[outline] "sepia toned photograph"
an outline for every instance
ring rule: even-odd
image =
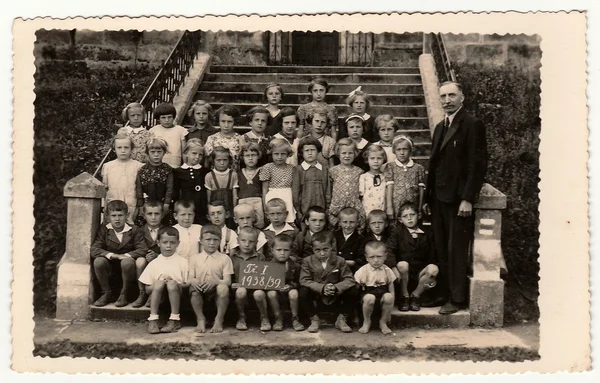
[[[220,361],[293,362],[303,371],[304,362],[420,362],[424,363],[457,362],[444,372],[461,371],[460,363],[509,362],[504,372],[545,361],[544,302],[552,297],[541,285],[548,246],[541,246],[543,192],[541,166],[543,135],[543,70],[546,58],[544,29],[500,32],[431,30],[431,26],[384,32],[373,26],[350,30],[309,28],[283,30],[275,23],[255,29],[202,27],[202,23],[158,29],[148,19],[144,27],[98,29],[98,24],[62,22],[32,29],[33,74],[33,234],[31,272],[32,349],[27,357],[45,363],[84,358],[99,368],[103,360],[192,361],[211,363]],[[126,372],[150,372],[130,364]],[[580,176],[579,162],[573,164],[573,178]]]

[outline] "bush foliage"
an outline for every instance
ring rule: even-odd
[[[92,51],[75,47],[69,60],[38,59],[35,77],[34,160],[34,214],[35,220],[34,233],[34,309],[37,314],[53,316],[55,309],[56,287],[56,267],[65,250],[66,218],[66,201],[62,196],[65,183],[71,178],[83,172],[93,173],[107,150],[109,140],[116,130],[115,123],[120,122],[120,112],[127,103],[140,99],[156,74],[157,68],[126,63],[118,67],[105,68],[100,66],[93,69],[84,61],[75,60]]]
[[[465,107],[472,113],[483,120],[487,129],[489,160],[486,181],[506,195],[508,205],[503,215],[502,238],[502,247],[509,272],[507,282],[505,309],[506,323],[537,319],[539,314],[537,305],[538,281],[539,216],[538,211],[539,200],[538,193],[539,170],[540,98],[540,82],[539,71],[525,71],[509,63],[500,67],[493,68],[476,64],[456,64],[457,79],[464,85]]]

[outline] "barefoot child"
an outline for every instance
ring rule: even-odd
[[[396,278],[395,274],[384,263],[386,256],[386,250],[384,242],[372,241],[366,245],[365,249],[366,257],[368,264],[363,266],[355,273],[354,277],[359,286],[362,295],[361,299],[364,322],[359,332],[365,334],[369,332],[371,325],[371,316],[373,312],[375,304],[381,304],[381,315],[379,323],[382,334],[391,334],[391,331],[386,323],[389,321],[394,302],[394,282]]]
[[[237,235],[235,231],[226,226],[226,222],[229,217],[229,213],[225,209],[225,204],[221,201],[212,201],[208,207],[208,217],[211,223],[221,229],[221,243],[219,249],[220,252],[231,256],[231,250],[237,246]]]
[[[236,329],[242,331],[247,330],[246,317],[245,308],[248,302],[248,289],[239,286],[240,270],[242,261],[265,261],[264,256],[256,251],[256,247],[259,231],[251,227],[242,228],[238,237],[239,249],[232,257],[234,272],[232,290],[235,291],[235,303],[238,313],[238,320],[236,324]],[[261,324],[260,331],[271,331],[271,326],[267,313],[267,304],[265,291],[257,289],[252,294],[260,313]]]
[[[230,257],[218,251],[221,238],[221,229],[215,225],[209,224],[202,227],[200,240],[202,245],[202,252],[194,255],[190,258],[188,282],[190,286],[190,301],[197,320],[197,325],[195,332],[203,334],[206,330],[206,319],[203,312],[204,304],[213,301],[216,305],[217,311],[211,333],[219,333],[223,331],[223,321],[229,302],[229,288],[233,271],[233,265]]]
[[[280,234],[286,234],[293,240],[298,233],[298,230],[285,221],[288,212],[285,202],[280,198],[272,198],[266,205],[266,214],[271,223],[263,232],[267,241],[267,246],[264,254],[270,259],[272,252],[273,239]]]
[[[267,291],[267,298],[273,312],[275,319],[272,329],[275,331],[283,331],[283,321],[281,311],[281,303],[288,298],[292,315],[292,326],[295,331],[303,331],[305,327],[301,323],[298,316],[299,304],[298,299],[299,273],[300,269],[297,263],[290,258],[293,238],[285,234],[278,234],[273,239],[271,250],[272,262],[284,264],[286,269],[285,280],[285,284],[282,290],[278,290]]]
[[[219,131],[213,127],[213,114],[214,114],[212,106],[204,100],[196,100],[190,107],[188,114],[189,117],[193,117],[195,125],[187,129],[189,133],[185,136],[187,141],[193,138],[201,139],[200,140],[202,144],[207,143],[208,137],[218,132]]]
[[[112,290],[109,279],[110,274],[120,270],[122,282],[121,292],[115,304],[116,308],[128,305],[128,297],[131,286],[135,282],[136,272],[136,259],[146,255],[147,249],[142,230],[135,226],[129,226],[126,222],[127,212],[127,204],[123,201],[115,200],[108,203],[106,207],[108,224],[100,226],[95,239],[91,247],[91,256],[93,260],[94,273],[102,291],[102,295],[94,302],[95,306],[102,307],[110,303],[112,296]]]
[[[148,332],[152,334],[173,332],[181,329],[180,318],[180,308],[181,296],[183,288],[187,286],[188,266],[189,261],[175,254],[179,243],[178,231],[171,227],[165,227],[160,229],[158,233],[160,254],[155,260],[148,265],[138,280],[145,285],[146,293],[150,295],[150,315],[148,319]],[[158,321],[159,317],[158,312],[159,306],[166,296],[168,296],[171,312],[167,325],[159,329]]]
[[[369,215],[372,210],[381,210],[385,211],[385,199],[386,187],[382,170],[383,165],[387,162],[386,154],[383,148],[377,145],[369,145],[366,149],[363,155],[369,167],[369,171],[360,175],[359,180],[359,191],[365,215]]]
[[[173,226],[179,233],[179,243],[176,254],[188,260],[192,257],[191,256],[200,252],[200,243],[199,243],[202,226],[194,223],[195,213],[195,207],[193,202],[187,201],[176,201],[174,209],[174,216],[177,222],[177,224]]]
[[[250,143],[242,147],[240,154],[243,164],[237,175],[239,187],[238,194],[238,204],[248,204],[254,207],[254,211],[256,218],[255,226],[260,229],[265,228],[262,192],[262,185],[259,179],[259,172],[258,163],[263,154],[256,143]]]
[[[167,142],[169,150],[164,154],[164,162],[168,164],[173,168],[179,167],[182,163],[182,151],[185,144],[185,138],[188,133],[187,129],[179,125],[173,124],[177,113],[175,108],[172,104],[166,103],[161,103],[154,110],[154,117],[159,121],[159,125],[154,126],[149,130],[152,135],[162,138]]]
[[[292,148],[286,140],[278,139],[273,139],[269,145],[273,160],[273,162],[267,164],[260,168],[260,173],[259,178],[262,183],[263,197],[263,203],[266,204],[271,198],[279,198],[285,201],[288,210],[288,214],[286,218],[286,222],[293,223],[295,218],[295,214],[293,206],[292,184],[293,180],[294,166],[286,162],[287,158],[293,154]]]
[[[271,136],[265,134],[264,132],[270,120],[270,115],[268,110],[263,107],[254,107],[248,112],[247,116],[251,130],[239,137],[239,147],[242,148],[251,143],[257,144],[262,155],[258,162],[258,168],[264,165],[268,162],[270,153],[270,146]]]
[[[423,292],[435,286],[439,270],[435,262],[435,249],[432,235],[418,226],[418,212],[415,204],[407,202],[400,207],[399,211],[402,224],[395,228],[388,241],[388,252],[396,255],[397,262],[396,267],[392,269],[398,278],[401,289],[399,311],[420,311],[420,305],[419,300]]]
[[[320,232],[312,237],[312,247],[315,254],[303,259],[300,274],[300,287],[299,295],[306,312],[310,316],[311,322],[308,332],[319,332],[320,324],[318,310],[328,306],[328,311],[333,311],[338,314],[335,327],[344,332],[352,332],[352,328],[347,323],[347,318],[353,314],[353,307],[356,301],[356,283],[349,268],[343,258],[336,255],[333,249],[334,239],[332,234],[328,232]]]
[[[151,134],[144,125],[145,110],[141,104],[135,102],[127,105],[122,112],[122,118],[126,125],[118,130],[117,135],[125,134],[128,135],[133,143],[131,158],[142,163],[145,163],[147,159],[146,152],[146,142],[151,136]]]
[[[179,168],[173,169],[174,181],[174,191],[173,198],[175,201],[182,200],[193,202],[195,209],[195,213],[194,224],[203,224],[207,223],[206,213],[207,215],[207,192],[204,184],[206,175],[210,170],[200,165],[204,163],[204,149],[201,141],[197,138],[192,138],[187,141],[184,148],[184,152],[185,163]]]
[[[128,207],[128,211],[127,222],[132,226],[137,215],[136,206],[136,178],[139,170],[143,164],[131,158],[132,149],[134,144],[130,136],[122,133],[116,135],[113,141],[113,147],[117,155],[117,159],[106,163],[102,167],[102,179],[106,189],[105,205],[114,200],[120,200],[125,202]]]

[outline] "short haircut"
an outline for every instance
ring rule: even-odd
[[[230,149],[225,148],[222,146],[215,146],[212,151],[210,155],[210,158],[213,164],[217,154],[226,154],[229,158],[229,164],[230,166],[233,160],[233,159],[229,150]]]
[[[259,235],[259,230],[258,230],[253,227],[243,227],[245,228],[241,228],[239,233],[238,236],[238,237],[242,235],[243,234],[248,234],[253,236],[255,240],[257,240]]]
[[[199,138],[190,138],[186,143],[183,149],[183,153],[187,155],[187,152],[193,148],[199,148],[202,155],[203,153],[203,156],[205,152],[203,143],[202,142]]]
[[[161,103],[155,108],[153,112],[154,118],[159,119],[161,116],[172,115],[174,119],[178,113],[172,103]]]
[[[173,227],[167,226],[168,227],[163,227],[158,230],[157,237],[159,241],[161,237],[164,234],[168,236],[176,237],[179,242],[180,237],[179,236],[179,231]]]
[[[387,155],[384,148],[380,145],[375,144],[371,145],[368,145],[363,153],[363,157],[367,163],[369,155],[373,152],[380,153],[382,154],[384,165],[388,160]]]
[[[120,200],[114,200],[107,203],[106,208],[107,213],[119,211],[127,214],[128,212],[128,207],[126,203],[124,201]]]
[[[333,244],[333,240],[334,240],[333,234],[329,231],[328,230],[324,230],[312,236],[311,243],[313,244],[316,242]]]
[[[355,142],[350,138],[346,137],[341,139],[335,144],[335,148],[334,149],[335,153],[339,158],[340,148],[343,146],[350,146],[354,149],[355,155],[357,155],[359,151],[358,150]]]
[[[247,210],[252,212],[255,218],[256,218],[255,212],[254,210],[254,206],[250,204],[246,203],[240,203],[233,208],[234,217],[236,214],[240,214],[242,212]]]
[[[381,249],[383,249],[385,253],[386,248],[386,244],[385,243],[381,241],[373,240],[374,241],[369,241],[365,246],[365,254],[368,250],[375,251]]]
[[[296,118],[297,123],[299,123],[299,119],[297,113],[295,109],[291,107],[286,107],[282,108],[280,113],[282,118],[284,118],[290,116],[295,116]]]
[[[206,224],[202,226],[200,237],[204,236],[206,234],[211,234],[216,236],[220,238],[222,237],[222,233],[221,229],[217,226],[212,224]]]
[[[376,117],[376,118],[374,122],[376,129],[379,129],[384,126],[391,125],[394,131],[400,130],[400,126],[397,120],[390,114],[383,114]]]
[[[188,114],[189,117],[193,117],[197,109],[201,109],[202,108],[206,109],[209,116],[209,122],[211,122],[211,124],[214,117],[214,112],[212,107],[207,101],[203,100],[196,100],[190,107]]]
[[[240,117],[240,113],[238,109],[235,106],[226,104],[226,105],[221,106],[215,113],[218,118],[223,114],[231,117],[235,119],[236,118]]]
[[[243,145],[242,146],[239,153],[239,157],[242,158],[246,152],[254,152],[258,154],[259,159],[261,158],[263,154],[258,144],[254,142],[250,142]]]
[[[340,215],[348,216],[350,215],[354,215],[358,218],[359,213],[358,213],[357,209],[356,209],[352,207],[345,207],[338,213],[338,217]]]
[[[290,236],[286,234],[277,234],[273,239],[273,244],[277,243],[275,242],[282,244],[287,244],[291,247],[293,243],[293,238]]]
[[[163,208],[163,203],[157,200],[149,200],[144,203],[143,208],[144,212],[145,212],[147,208],[157,208],[157,207],[161,209],[162,212]]]
[[[226,210],[226,208],[225,204],[223,200],[213,200],[215,201],[211,201],[208,205],[209,208],[212,207],[216,208],[221,207],[223,207],[224,210]]]
[[[318,206],[314,205],[316,206],[311,206],[307,211],[304,216],[304,220],[308,220],[310,218],[310,214],[313,213],[324,214],[327,221],[327,213],[324,207]]]
[[[316,147],[318,152],[322,152],[322,145],[319,140],[311,136],[306,136],[300,140],[300,142],[298,146],[298,154],[301,154],[305,146],[310,145],[312,145]]]
[[[367,217],[367,223],[370,222],[371,219],[377,217],[382,218],[385,220],[387,219],[387,215],[383,210],[379,209],[375,209],[370,211]]]
[[[442,83],[441,83],[438,88],[439,89],[444,86],[447,85],[455,85],[460,92],[463,93],[463,87],[460,83],[453,81],[446,81]]]
[[[148,156],[149,154],[150,149],[162,149],[166,154],[168,151],[168,144],[163,138],[159,137],[152,137],[146,141],[146,149],[145,151]]]
[[[193,201],[187,200],[177,200],[174,205],[174,209],[173,209],[175,213],[178,213],[178,209],[181,208],[187,209],[191,208],[195,210],[195,205]]]
[[[287,210],[287,206],[284,200],[280,198],[271,198],[266,204],[266,210],[268,210],[268,208],[272,208],[281,207]]]
[[[392,148],[394,152],[396,148],[397,144],[403,141],[408,142],[409,145],[412,153],[412,152],[414,145],[413,141],[408,136],[402,135],[394,138],[392,145]]]
[[[116,140],[121,139],[125,139],[129,141],[130,143],[130,148],[133,150],[135,146],[135,145],[130,135],[129,135],[125,133],[117,133],[114,137],[112,143],[113,150],[115,148]]]
[[[130,109],[137,108],[141,108],[142,112],[142,116],[145,117],[145,108],[141,104],[137,102],[132,102],[134,103],[129,103],[122,111],[121,117],[124,122],[128,122],[129,121],[129,117],[128,113]]]
[[[371,100],[369,95],[363,91],[361,90],[356,90],[352,92],[351,92],[347,98],[346,97],[346,102],[350,107],[358,97],[363,97],[365,101],[367,107],[368,109],[371,105]]]
[[[267,123],[270,124],[272,119],[270,112],[264,107],[262,106],[257,106],[252,108],[245,114],[249,124],[251,122],[256,114],[265,114],[267,117]]]
[[[325,79],[321,77],[315,77],[317,78],[312,79],[308,87],[308,92],[311,93],[314,86],[316,85],[320,85],[324,87],[327,93],[328,92],[330,88],[329,85]]]
[[[329,125],[329,120],[327,117],[327,111],[325,108],[321,107],[318,107],[308,111],[307,120],[311,122],[313,122],[312,121],[316,115],[324,116],[327,120],[327,124]]]
[[[289,158],[294,152],[292,147],[287,140],[280,138],[274,138],[269,144],[269,148],[272,152],[276,150],[277,149],[282,149],[286,151]]]
[[[412,202],[408,201],[406,202],[404,202],[400,207],[398,211],[400,214],[406,210],[412,209],[411,210],[418,214],[418,209],[416,204]]]
[[[270,88],[275,88],[280,92],[282,99],[284,95],[284,92],[281,86],[277,83],[269,83],[265,88],[263,93],[266,100],[267,96],[267,93]]]

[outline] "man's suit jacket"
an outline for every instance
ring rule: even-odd
[[[105,257],[108,253],[119,254],[130,254],[132,258],[144,257],[147,252],[147,247],[142,230],[142,229],[134,226],[128,231],[123,234],[122,241],[119,241],[113,229],[108,229],[105,225],[101,225],[97,233],[96,238],[91,247],[91,257],[94,258]]]
[[[430,203],[435,199],[448,203],[459,203],[463,200],[475,203],[487,170],[487,149],[486,130],[481,120],[466,112],[463,106],[456,114],[447,132],[446,136],[442,141],[443,121],[437,124],[434,131],[431,156],[430,158],[426,201]]]
[[[325,268],[323,268],[321,262],[315,254],[303,259],[300,271],[300,285],[308,288],[316,293],[321,294],[325,285],[331,283],[335,285],[340,294],[349,289],[355,286],[356,282],[350,269],[343,258],[332,254],[328,260]]]

